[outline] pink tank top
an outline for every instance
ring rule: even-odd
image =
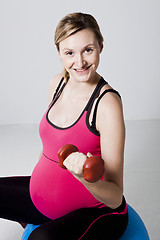
[[[100,138],[99,133],[93,130],[89,125],[88,121],[90,110],[95,99],[98,95],[101,88],[106,83],[102,77],[91,95],[91,96],[89,101],[80,116],[74,124],[66,128],[60,128],[51,123],[48,117],[48,114],[50,110],[54,105],[66,84],[63,85],[59,92],[60,84],[58,88],[51,104],[41,120],[39,130],[43,146],[43,152],[42,156],[33,170],[30,182],[30,192],[31,198],[34,204],[39,211],[50,219],[56,219],[75,210],[80,208],[97,207],[101,207],[106,206],[101,203],[87,190],[85,186],[81,183],[67,170],[61,168],[58,164],[58,159],[57,152],[64,144],[73,144],[77,146],[80,152],[86,154],[89,152],[94,155],[101,156],[100,143]]]

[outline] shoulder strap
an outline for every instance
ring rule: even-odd
[[[96,103],[93,115],[93,118],[91,123],[91,127],[96,130],[96,118],[98,105],[101,99],[106,93],[111,92],[115,93],[116,94],[121,98],[120,94],[115,90],[113,89],[108,89],[104,91],[99,97]]]
[[[89,112],[91,108],[95,99],[97,98],[102,87],[106,84],[108,83],[102,78],[104,77],[101,77],[97,85],[90,98],[86,107],[87,112],[89,109]]]
[[[55,99],[56,95],[59,95],[58,92],[61,86],[64,79],[64,77],[62,77],[59,83],[57,88],[56,89],[52,99],[52,101]],[[63,86],[62,85],[62,87],[63,87]],[[63,90],[63,89],[62,88],[62,90]],[[61,90],[60,89],[60,91],[61,91]]]

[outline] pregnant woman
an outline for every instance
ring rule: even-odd
[[[103,38],[96,20],[92,15],[81,13],[72,13],[64,17],[59,23],[55,32],[55,44],[64,69],[63,72],[55,76],[50,82],[49,99],[49,106],[41,120],[39,130],[43,146],[43,150],[40,159],[35,167],[31,176],[0,178],[0,217],[19,222],[23,225],[29,223],[41,225],[30,234],[29,240],[41,240],[68,239],[72,240],[85,239],[97,240],[106,239],[118,239],[126,229],[128,221],[128,212],[126,202],[123,193],[123,171],[125,131],[122,102],[119,93],[111,87],[97,71],[101,53],[103,49]],[[88,157],[93,155],[102,157],[104,164],[104,173],[100,180],[89,182],[84,179],[83,166]],[[57,154],[60,148],[66,144],[72,144],[79,148],[77,152],[72,153],[65,159],[63,163],[66,169],[60,167],[58,163],[59,159]]]

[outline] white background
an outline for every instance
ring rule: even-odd
[[[160,16],[160,1],[152,0],[100,0],[96,1],[90,0],[82,0],[78,2],[74,0],[61,1],[47,0],[0,0],[0,112],[0,124],[15,124],[38,123],[48,104],[48,87],[50,79],[56,74],[61,72],[62,67],[54,43],[54,31],[60,19],[68,13],[78,11],[90,13],[96,18],[99,24],[105,40],[104,46],[104,50],[101,56],[101,62],[98,71],[111,85],[121,93],[123,99],[125,120],[160,119],[160,99],[159,95],[160,83]]]
[[[123,100],[127,131],[127,136],[125,156],[125,172],[124,179],[125,187],[124,191],[127,201],[141,216],[149,232],[151,239],[159,240],[160,232],[159,226],[160,218],[160,210],[159,206],[160,198],[159,190],[160,186],[160,150],[159,146],[160,132],[160,61],[160,0],[82,0],[78,1],[72,0],[55,1],[51,0],[0,0],[0,176],[30,175],[38,159],[42,147],[38,133],[38,124],[48,104],[48,87],[50,79],[62,69],[54,44],[54,31],[60,19],[68,13],[78,11],[90,13],[97,19],[105,40],[100,66],[98,71],[111,85],[121,93]],[[23,230],[19,224],[0,218],[0,239],[7,240],[11,239],[20,240]],[[20,124],[9,126],[7,124]]]

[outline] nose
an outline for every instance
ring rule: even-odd
[[[86,64],[86,62],[82,54],[77,54],[75,61],[76,67],[81,68],[83,68]]]

